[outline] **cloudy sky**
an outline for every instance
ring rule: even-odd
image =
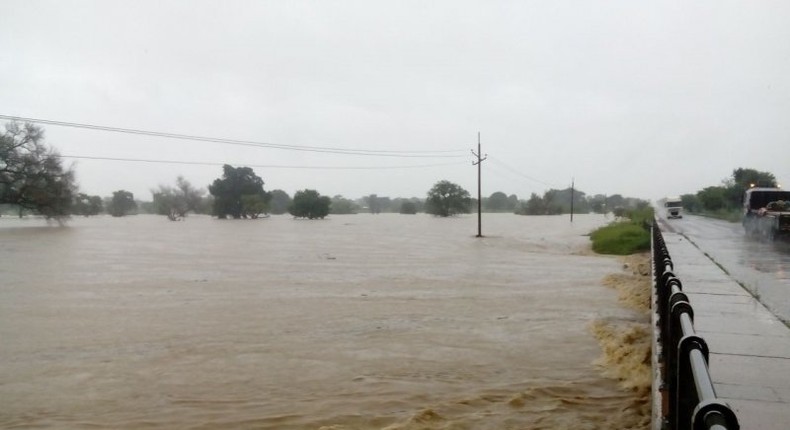
[[[479,131],[487,158],[483,163],[483,195],[499,190],[522,197],[571,184],[590,194],[619,194],[650,199],[692,192],[719,183],[738,166],[770,171],[790,187],[790,2],[784,1],[317,1],[3,1],[0,11],[0,115],[280,145],[286,148],[183,140],[44,124],[48,143],[66,156],[202,163],[180,164],[71,158],[83,193],[106,195],[123,188],[146,200],[158,184],[174,184],[177,174],[204,188],[221,174],[221,163],[252,166],[270,189],[316,189],[323,194],[355,198],[372,193],[394,197],[423,196],[437,180],[448,179],[475,193],[477,172],[472,162]]]

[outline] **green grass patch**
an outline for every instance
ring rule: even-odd
[[[631,222],[637,225],[651,225],[655,217],[655,213],[653,207],[646,207],[648,208],[626,210],[625,216],[631,220]]]
[[[629,219],[625,221],[618,221],[593,231],[590,235],[593,250],[601,254],[626,255],[649,250],[651,241],[649,228],[655,217],[653,208],[649,208],[625,210],[623,215]]]
[[[629,221],[624,222],[617,222],[600,228],[592,232],[590,236],[593,243],[592,248],[595,252],[603,254],[624,255],[628,255],[650,249],[650,233],[642,225]]]

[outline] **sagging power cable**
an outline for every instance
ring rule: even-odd
[[[308,146],[277,144],[266,142],[211,137],[135,129],[123,128],[108,126],[25,117],[6,115],[0,114],[0,119],[66,127],[130,134],[176,139],[265,148],[296,151],[365,156],[415,158],[465,158],[465,151],[459,150],[417,150],[411,151],[393,150],[352,149],[346,148],[314,146]]]
[[[387,170],[396,169],[425,168],[456,165],[467,165],[462,162],[446,163],[440,163],[416,165],[380,166],[316,166],[294,165],[260,165],[244,163],[234,163],[189,161],[171,160],[147,159],[134,158],[106,157],[75,155],[67,155],[55,154],[58,158],[111,161],[132,162],[163,164],[189,165],[210,166],[222,166],[225,164],[258,168],[287,169],[306,169],[329,170]]]

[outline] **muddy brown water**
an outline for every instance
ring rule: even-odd
[[[64,229],[33,219],[0,218],[0,428],[227,429],[556,429],[641,428],[646,422],[638,397],[601,369],[601,348],[590,328],[593,322],[618,324],[639,320],[642,316],[618,304],[616,291],[601,284],[604,277],[622,270],[620,259],[591,255],[586,233],[608,221],[601,216],[551,217],[522,217],[509,214],[485,215],[483,239],[475,239],[476,219],[473,215],[441,220],[426,215],[361,215],[335,216],[322,221],[299,221],[283,216],[251,221],[222,221],[196,215],[180,223],[153,216],[73,218]]]

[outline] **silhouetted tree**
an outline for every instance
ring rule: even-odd
[[[726,204],[726,188],[719,186],[711,186],[705,188],[697,193],[697,196],[703,207],[707,210],[715,211],[724,208]]]
[[[518,196],[515,194],[511,194],[508,198],[508,203],[507,208],[506,206],[507,211],[515,211],[518,206],[519,202]]]
[[[241,196],[242,204],[242,212],[241,217],[246,218],[257,219],[263,214],[267,212],[268,208],[266,198],[259,194],[245,194]]]
[[[137,207],[137,205],[134,199],[133,193],[124,190],[114,191],[112,199],[107,209],[110,214],[115,217],[119,217],[127,215]]]
[[[401,203],[400,214],[416,214],[417,212],[417,206],[414,202],[410,201],[404,201]]]
[[[72,206],[71,213],[74,215],[80,215],[85,216],[98,215],[103,209],[102,197],[98,196],[91,196],[81,193],[75,198]]]
[[[203,207],[202,203],[203,195],[207,192],[203,189],[196,189],[187,181],[182,176],[178,176],[176,182],[176,187],[172,187],[160,185],[158,191],[152,191],[153,197],[153,202],[156,212],[161,215],[167,215],[170,220],[175,220],[186,217],[189,211],[199,213]]]
[[[336,195],[331,199],[330,210],[330,214],[356,214],[358,208],[356,204],[352,200],[345,198],[341,195]]]
[[[254,173],[252,169],[248,167],[243,167],[235,168],[227,164],[223,166],[223,177],[214,181],[209,187],[209,193],[215,197],[214,206],[214,214],[222,219],[226,218],[230,216],[236,219],[249,216],[258,209],[249,208],[245,209],[242,196],[247,195],[256,195],[268,203],[268,196],[263,189],[264,181]],[[258,199],[247,199],[251,202],[253,201],[258,202]]]
[[[690,212],[698,212],[702,209],[702,205],[699,198],[696,194],[684,194],[680,196],[683,208]]]
[[[63,168],[59,154],[44,144],[44,130],[30,123],[20,124],[15,121],[5,124],[5,130],[0,136],[0,204],[10,204],[18,206],[21,214],[23,208],[51,218],[61,220],[67,218],[76,193],[73,170]]]
[[[592,212],[600,214],[604,213],[608,210],[606,202],[606,196],[601,194],[597,194],[593,196],[588,198],[587,201],[589,207]]]
[[[426,212],[437,216],[446,217],[462,213],[470,213],[470,208],[471,200],[469,192],[464,189],[460,186],[446,180],[443,180],[436,183],[427,193],[426,206]]]
[[[485,209],[496,212],[500,211],[504,211],[508,209],[509,202],[508,198],[506,194],[498,191],[491,194],[488,198],[483,201]]]
[[[270,192],[270,199],[269,204],[271,213],[278,215],[286,213],[291,202],[291,198],[284,190],[277,189]]]
[[[367,195],[366,200],[370,213],[375,214],[379,214],[381,211],[381,205],[379,201],[378,197],[376,194],[372,194],[368,196]]]
[[[777,182],[775,176],[769,172],[764,172],[748,168],[738,168],[733,170],[732,176],[724,181],[725,191],[726,206],[731,209],[740,209],[745,191],[751,187],[767,187],[772,188],[777,186]]]
[[[542,198],[535,193],[532,193],[530,197],[526,202],[522,202],[521,206],[516,212],[517,214],[522,215],[541,215],[545,214],[545,206]]]
[[[288,212],[296,218],[322,219],[329,214],[331,201],[329,197],[320,195],[316,190],[305,189],[301,191],[297,191],[294,196]]]

